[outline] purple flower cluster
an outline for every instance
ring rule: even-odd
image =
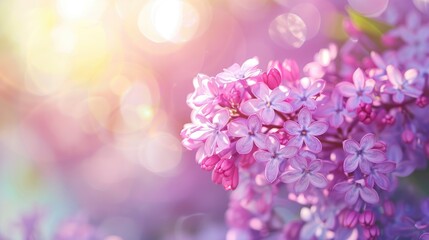
[[[195,91],[188,96],[187,103],[192,108],[191,123],[186,124],[181,133],[184,147],[196,151],[196,159],[203,169],[211,171],[213,181],[232,191],[230,205],[226,215],[229,226],[228,239],[258,239],[268,236],[277,236],[281,239],[391,239],[395,237],[429,239],[429,201],[422,201],[422,211],[408,209],[420,204],[405,203],[401,198],[398,178],[408,176],[417,169],[426,169],[429,153],[429,104],[429,32],[427,27],[422,30],[415,24],[423,24],[413,12],[404,25],[384,33],[381,41],[387,39],[395,43],[383,48],[362,48],[368,46],[361,38],[372,40],[356,27],[355,32],[359,37],[319,51],[312,62],[305,65],[301,72],[297,63],[289,59],[270,62],[266,70],[261,68],[257,58],[251,58],[241,65],[235,64],[215,76],[197,75],[194,79]]]

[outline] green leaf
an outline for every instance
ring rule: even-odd
[[[392,29],[393,27],[383,22],[370,18],[361,15],[361,14],[354,10],[349,7],[346,10],[349,15],[352,22],[357,28],[365,33],[374,40],[378,42],[380,42],[382,35]]]

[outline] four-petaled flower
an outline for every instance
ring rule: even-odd
[[[254,143],[259,148],[264,148],[265,134],[261,133],[261,129],[262,125],[259,119],[256,115],[252,115],[247,119],[239,118],[233,121],[228,124],[228,132],[230,136],[241,138],[236,142],[236,149],[238,153],[243,154],[248,154],[252,150]]]
[[[297,88],[290,92],[289,97],[292,100],[291,103],[294,109],[296,110],[304,106],[311,110],[312,110],[316,109],[317,105],[316,106],[316,101],[313,97],[318,94],[322,91],[325,86],[325,81],[321,79],[315,81],[308,86],[303,87],[303,82],[299,84],[298,88]],[[310,81],[307,77],[301,80],[303,81]],[[311,83],[307,82],[306,84],[310,84]]]
[[[240,65],[236,63],[231,66],[230,67],[225,69],[222,73],[217,74],[217,76],[218,80],[222,83],[229,83],[249,78],[249,77],[253,77],[258,76],[261,72],[261,70],[257,68],[257,67],[259,63],[258,59],[255,57],[245,61],[240,67]]]
[[[364,201],[371,204],[375,204],[379,202],[379,197],[377,192],[371,187],[366,184],[364,179],[360,179],[353,182],[346,181],[338,183],[333,187],[334,190],[338,192],[346,194],[345,195],[345,202],[350,205],[351,205],[355,204],[359,197]]]
[[[297,193],[303,192],[307,189],[310,184],[318,188],[323,188],[327,186],[327,180],[319,171],[321,170],[322,164],[320,160],[312,160],[309,165],[306,158],[300,156],[296,156],[290,160],[290,164],[292,169],[284,172],[280,177],[280,181],[287,183],[295,183],[294,188]]]
[[[287,94],[281,91],[279,87],[272,90],[270,90],[266,84],[262,83],[258,83],[252,87],[252,93],[255,95],[256,99],[252,99],[248,100],[241,105],[241,111],[248,116],[253,114],[258,113],[264,123],[270,123],[274,120],[275,116],[275,110],[284,113],[289,113],[293,111],[292,106],[284,100],[287,98]]]
[[[322,145],[319,139],[315,137],[320,135],[326,132],[328,128],[328,124],[323,121],[316,121],[312,122],[312,118],[311,114],[309,110],[304,107],[298,114],[298,123],[294,121],[287,120],[284,124],[284,128],[287,133],[293,136],[288,143],[289,146],[295,146],[299,148],[305,143],[309,150],[316,153],[320,152],[322,149]]]
[[[382,151],[377,149],[373,149],[376,142],[374,134],[369,133],[364,135],[360,141],[360,144],[354,140],[350,139],[343,141],[343,149],[349,155],[345,159],[343,165],[344,170],[346,173],[350,173],[356,170],[358,165],[363,173],[370,173],[370,162],[375,163],[382,163],[385,159],[385,155]]]
[[[199,118],[201,126],[195,129],[190,133],[188,137],[193,140],[200,141],[205,141],[204,146],[204,153],[208,156],[212,156],[215,152],[217,153],[229,147],[230,141],[228,136],[223,129],[227,124],[230,118],[229,110],[225,109],[222,109],[215,114],[211,122],[202,116],[197,114],[197,118]]]
[[[356,109],[361,102],[369,104],[372,103],[372,99],[370,95],[372,93],[374,86],[374,82],[370,79],[366,79],[362,70],[359,67],[353,74],[353,80],[354,84],[347,82],[340,82],[337,86],[340,93],[344,96],[348,98],[346,105],[347,109],[352,110]]]
[[[390,176],[388,174],[393,172],[396,168],[396,162],[386,161],[375,165],[371,167],[370,172],[368,175],[367,180],[368,185],[372,187],[374,186],[374,183],[382,189],[387,191],[390,187],[390,180],[388,176]]]
[[[266,162],[265,171],[265,176],[268,182],[272,183],[276,180],[279,173],[279,167],[282,162],[296,155],[298,151],[298,147],[289,146],[281,147],[278,139],[273,135],[271,135],[266,138],[266,150],[259,150],[254,153],[254,157],[257,161],[262,162]]]
[[[339,91],[334,91],[331,96],[331,101],[325,105],[321,107],[321,110],[317,111],[317,115],[319,116],[328,118],[329,120],[330,125],[334,127],[338,127],[344,122],[344,118],[347,117],[354,117],[356,112],[352,112],[348,110],[344,107],[343,98],[338,92]]]
[[[389,64],[386,69],[388,78],[390,82],[390,84],[383,85],[382,91],[393,95],[393,101],[397,103],[401,103],[404,101],[405,95],[415,98],[418,98],[422,94],[422,90],[420,90],[412,86],[413,81],[418,77],[418,72],[414,69],[410,69],[405,72],[403,77],[398,69]]]

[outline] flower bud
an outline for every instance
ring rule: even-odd
[[[383,206],[384,214],[389,217],[392,216],[393,216],[395,209],[395,205],[390,201],[385,201],[383,204]]]
[[[382,123],[387,125],[391,125],[395,123],[395,117],[389,114],[386,114],[382,119],[381,121]]]
[[[270,89],[274,89],[278,87],[280,85],[281,81],[281,75],[279,71],[275,68],[271,68],[266,76],[266,77],[263,78],[264,81]]]
[[[349,228],[353,228],[355,227],[357,223],[359,218],[359,214],[355,211],[351,210],[345,210],[342,215],[342,225]]]
[[[360,214],[359,219],[360,224],[364,226],[370,226],[374,225],[375,221],[375,215],[373,211],[369,210],[365,210],[364,212]]]
[[[402,136],[402,140],[406,143],[411,143],[414,139],[414,134],[411,130],[407,129],[405,129],[402,133],[401,138]]]
[[[416,105],[422,108],[423,108],[428,105],[429,101],[429,99],[425,96],[421,96],[417,98],[416,101]]]
[[[376,238],[380,235],[380,231],[379,228],[375,225],[369,227],[368,228],[364,228],[363,234],[364,232],[365,239],[370,239],[370,240],[374,239],[378,239]]]

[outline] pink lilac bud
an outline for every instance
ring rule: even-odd
[[[372,122],[375,118],[375,113],[372,109],[372,105],[371,104],[367,104],[361,103],[358,108],[357,110],[357,114],[360,121],[366,124],[368,124]]]
[[[375,68],[376,66],[373,62],[371,58],[372,57],[364,57],[362,60],[363,67],[366,69]]]
[[[393,125],[395,122],[395,117],[389,114],[387,114],[382,118],[381,122],[384,124],[389,125]]]
[[[281,75],[279,71],[275,68],[271,68],[268,73],[263,73],[261,77],[263,82],[271,89],[275,89],[276,88],[280,85],[281,81]]]
[[[429,99],[425,96],[421,96],[417,98],[416,101],[416,105],[422,108],[423,108],[429,104]]]
[[[400,41],[396,38],[390,35],[383,35],[381,39],[382,42],[384,46],[389,47],[393,47],[391,48],[398,46],[400,43]]]
[[[394,215],[395,209],[395,204],[394,206],[393,202],[389,201],[385,201],[383,204],[383,206],[384,214],[389,217]]]
[[[401,138],[402,136],[402,140],[406,143],[411,143],[414,139],[414,134],[411,130],[407,129],[405,129],[402,133]]]
[[[220,159],[218,155],[214,155],[210,157],[208,157],[202,160],[201,164],[201,168],[208,171],[211,171],[219,161]]]
[[[375,215],[373,211],[369,210],[365,210],[364,212],[360,214],[359,219],[360,224],[363,226],[370,226],[374,225],[375,221]]]
[[[353,23],[350,19],[345,19],[343,22],[343,26],[345,31],[352,37],[357,37],[361,32]]]
[[[359,218],[359,214],[355,211],[347,209],[348,210],[343,211],[341,215],[340,216],[340,223],[344,226],[349,228],[353,228],[355,227],[357,223]]]
[[[375,240],[380,235],[380,231],[378,227],[374,225],[367,228],[364,228],[363,234],[364,232],[365,239],[371,240]]]
[[[238,169],[235,164],[233,160],[227,159],[221,159],[215,166],[212,173],[212,181],[217,184],[222,184],[226,190],[233,190],[237,187],[238,183]]]
[[[386,152],[386,150],[387,144],[385,142],[380,140],[381,141],[377,141],[374,145],[373,148],[376,149],[380,150],[381,151]]]
[[[301,229],[304,224],[304,222],[302,221],[292,221],[288,223],[285,225],[283,232],[284,239],[299,239]]]

